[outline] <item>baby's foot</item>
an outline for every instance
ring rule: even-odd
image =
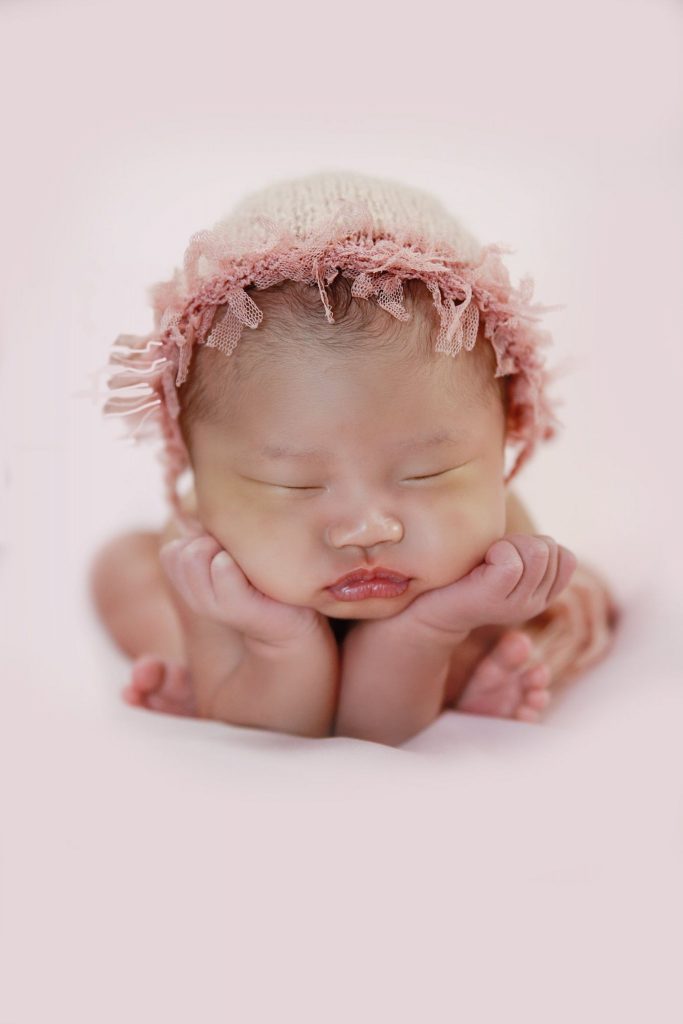
[[[144,655],[135,660],[130,683],[122,690],[122,698],[129,704],[165,713],[189,717],[196,717],[196,706],[189,671],[185,665],[180,662],[162,658],[156,655]]]
[[[494,648],[475,668],[456,705],[458,711],[476,714],[516,719],[527,722],[538,722],[550,699],[549,686],[551,674],[548,666],[542,662],[524,668],[534,651],[534,643],[528,635],[520,631],[510,630],[503,634]]]

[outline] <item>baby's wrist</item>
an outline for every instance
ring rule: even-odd
[[[324,617],[318,616],[296,634],[285,639],[277,640],[244,634],[242,638],[247,652],[255,658],[262,660],[266,663],[279,663],[309,657],[313,651],[323,649],[336,651],[336,641],[331,628]]]
[[[442,650],[446,655],[467,638],[471,630],[467,628],[448,630],[437,629],[430,624],[416,620],[404,621],[400,615],[384,620],[366,620],[357,624],[354,631],[371,632],[375,642],[380,642],[390,648],[405,648],[429,651]]]

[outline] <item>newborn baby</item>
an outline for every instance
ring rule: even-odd
[[[335,322],[324,319],[316,284],[284,279],[263,289],[246,288],[262,313],[262,324],[226,358],[225,345],[197,345],[189,378],[178,387],[177,423],[195,483],[160,533],[136,532],[117,537],[98,553],[92,568],[92,592],[100,615],[121,648],[136,659],[124,698],[139,707],[314,737],[339,735],[398,745],[429,725],[446,708],[536,722],[549,701],[550,690],[603,657],[611,645],[618,611],[605,583],[554,538],[539,533],[505,478],[505,455],[510,419],[510,377],[496,374],[497,356],[479,319],[475,343],[451,358],[434,348],[440,322],[432,291],[418,277],[402,281],[404,318],[354,296],[349,278],[338,273],[324,292]],[[215,302],[207,330],[225,322],[233,306]]]

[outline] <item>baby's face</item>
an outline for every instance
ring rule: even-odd
[[[327,616],[350,619],[376,619],[396,615],[424,591],[444,586],[470,571],[505,530],[504,445],[504,411],[497,395],[478,396],[473,354],[463,351],[455,360],[445,355],[429,365],[411,358],[397,365],[374,353],[361,356],[318,353],[311,360],[277,359],[239,386],[240,401],[232,403],[223,426],[197,422],[192,429],[192,450],[199,518],[207,530],[233,555],[254,586],[270,597],[289,604],[312,607]],[[347,572],[374,564],[410,576],[409,588],[398,597],[339,601],[326,588]],[[450,437],[431,445],[425,439],[440,433]]]

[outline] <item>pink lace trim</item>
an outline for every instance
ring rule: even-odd
[[[245,328],[257,329],[263,314],[246,287],[262,289],[289,279],[317,285],[327,321],[335,322],[325,288],[340,272],[352,281],[352,296],[373,301],[402,322],[410,319],[403,303],[403,279],[420,278],[429,290],[441,322],[434,350],[453,356],[474,347],[480,320],[497,358],[496,377],[511,375],[508,438],[522,446],[505,481],[509,482],[532,455],[539,440],[551,440],[560,425],[545,393],[552,376],[545,370],[540,350],[551,343],[551,335],[535,326],[540,314],[565,307],[532,305],[533,280],[527,275],[515,290],[500,254],[515,251],[494,243],[482,248],[476,261],[460,262],[450,246],[419,239],[408,244],[394,237],[372,241],[372,218],[364,203],[345,201],[315,234],[301,240],[266,217],[254,218],[266,232],[262,247],[241,252],[227,226],[193,234],[185,253],[183,272],[176,270],[171,280],[154,285],[149,291],[154,310],[155,329],[145,336],[119,335],[110,353],[108,388],[117,392],[104,403],[103,415],[121,417],[132,442],[163,437],[166,494],[180,522],[186,522],[177,491],[177,479],[190,462],[177,422],[179,411],[177,388],[187,379],[194,344],[204,344],[231,355]],[[223,317],[214,323],[217,306],[226,305]]]

